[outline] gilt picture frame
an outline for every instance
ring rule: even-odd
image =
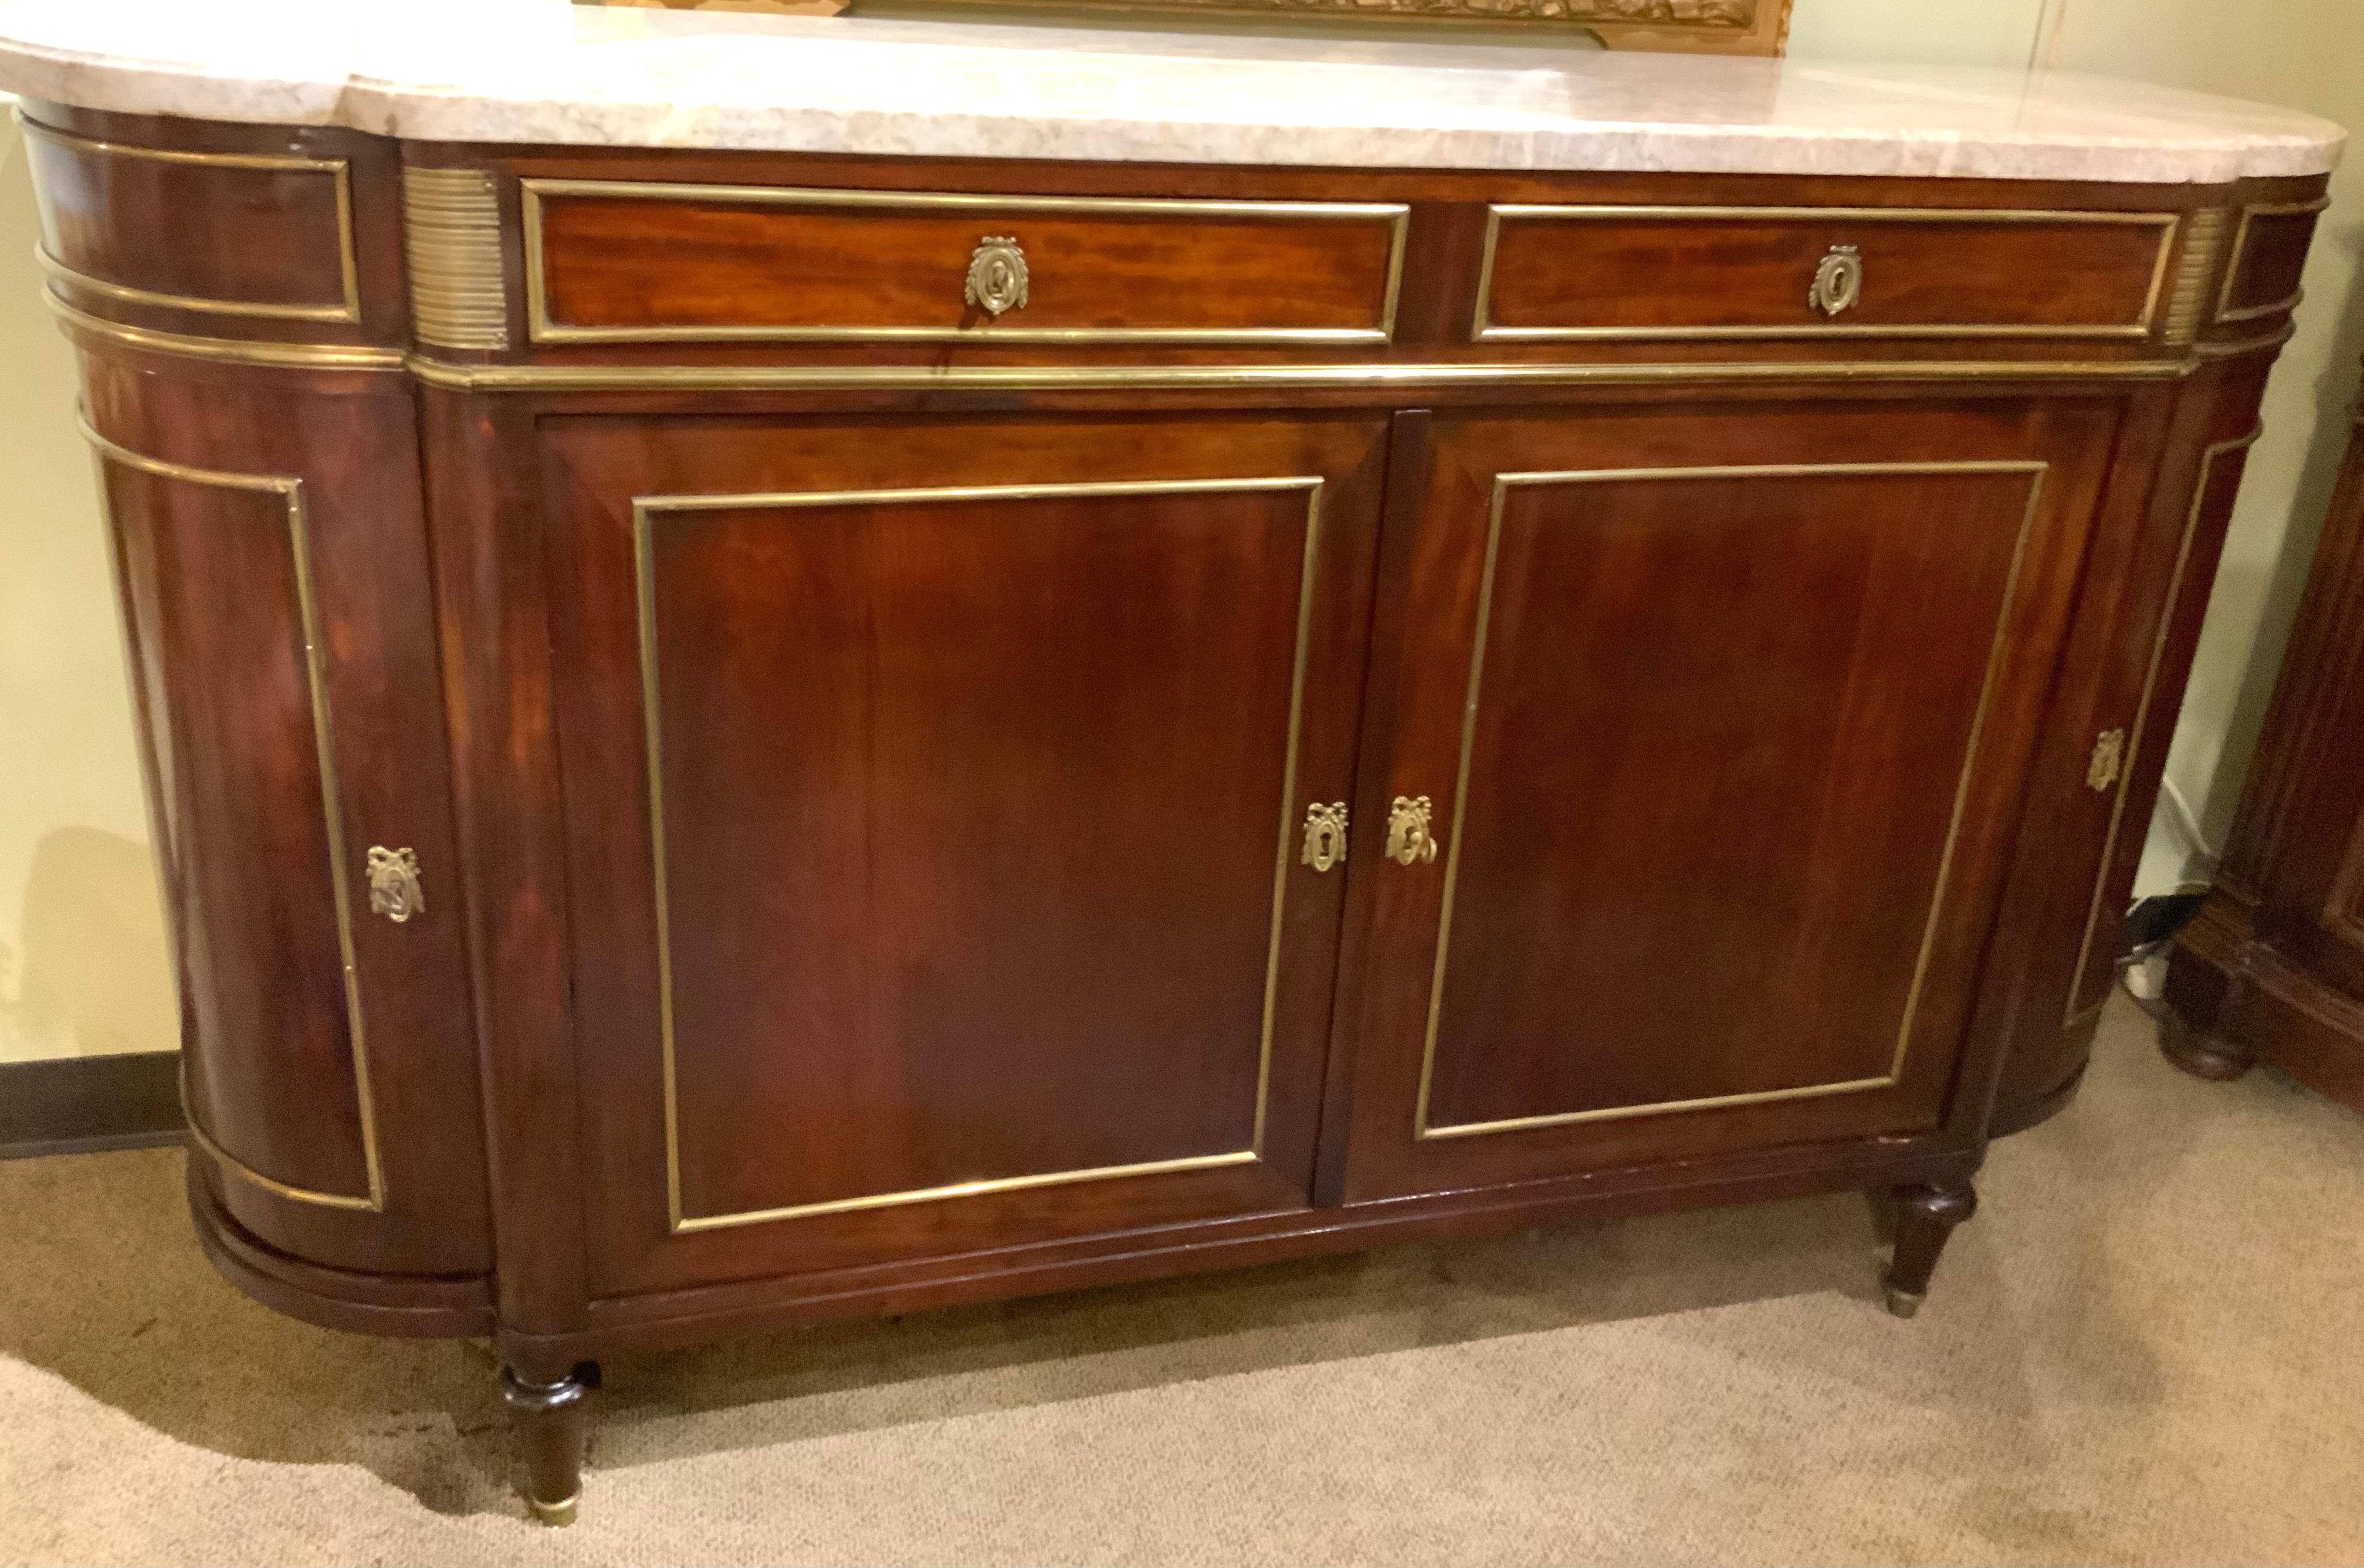
[[[1792,0],[933,0],[933,4],[987,12],[997,9],[1041,16],[1046,8],[1163,17],[1317,24],[1326,19],[1348,26],[1453,27],[1590,34],[1611,48],[1775,56],[1784,53]],[[846,8],[846,0],[588,0],[597,3],[681,9],[710,9],[829,14]]]

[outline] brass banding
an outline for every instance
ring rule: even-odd
[[[91,275],[73,268],[36,243],[36,259],[52,280],[130,304],[218,315],[358,324],[362,317],[350,161],[288,154],[229,153],[148,148],[92,139],[51,128],[25,116],[19,108],[16,113],[19,127],[27,136],[102,155],[185,165],[326,175],[333,178],[340,296],[338,303],[233,300],[145,289]],[[39,186],[39,161],[28,160]]]
[[[1256,1163],[1264,1151],[1286,902],[1297,818],[1295,807],[1305,680],[1310,654],[1323,480],[1316,474],[1269,477],[1127,481],[869,490],[644,495],[632,498],[632,543],[652,871],[669,1229],[677,1233],[962,1198],[1018,1190]],[[1307,504],[1263,998],[1254,1112],[1248,1148],[1145,1162],[972,1180],[928,1187],[715,1215],[686,1216],[682,1195],[671,930],[663,783],[662,712],[657,649],[652,525],[666,514],[995,501],[1301,492]]]
[[[2073,968],[2062,1020],[2064,1029],[2079,1021],[2086,973],[2097,934],[2126,803],[2136,772],[2143,739],[2180,590],[2218,462],[2229,453],[2247,450],[2264,435],[2261,425],[2243,437],[2209,445],[2202,453],[2137,698],[2115,775],[2115,788],[2093,885]]]
[[[685,341],[864,342],[987,342],[1048,344],[1384,344],[1392,339],[1401,281],[1410,209],[1405,204],[1004,195],[529,178],[521,181],[529,334],[532,341],[558,343]],[[908,209],[975,212],[985,217],[1031,213],[1118,217],[1211,217],[1386,223],[1389,235],[1388,259],[1377,326],[1367,328],[1032,328],[995,324],[977,328],[761,325],[589,327],[556,322],[550,314],[543,210],[546,199],[567,196],[831,209]]]
[[[285,1198],[329,1207],[382,1212],[385,1195],[374,1118],[363,1007],[357,966],[343,819],[325,666],[325,646],[313,577],[307,509],[301,478],[212,471],[153,458],[126,449],[98,432],[85,415],[79,415],[80,428],[102,461],[166,480],[275,495],[284,506],[317,762],[322,795],[323,820],[367,1189],[367,1195],[339,1194],[301,1187],[269,1177],[225,1151],[204,1129],[184,1089],[184,1113],[195,1141],[225,1168],[251,1184]]]
[[[1510,473],[1496,475],[1491,494],[1463,716],[1414,1117],[1414,1135],[1421,1140],[1472,1136],[1870,1091],[1901,1082],[1920,998],[1932,958],[1987,714],[2008,646],[2007,637],[2021,570],[2050,465],[2039,460],[1974,461],[1689,466]],[[1635,1106],[1616,1106],[1437,1127],[1430,1124],[1430,1102],[1446,975],[1469,782],[1505,506],[1511,490],[1531,486],[1716,479],[1766,479],[1836,476],[1912,476],[1933,474],[2022,474],[2029,479],[2029,493],[2004,584],[1980,692],[1973,712],[1922,937],[1888,1071],[1880,1076]]]
[[[209,361],[280,368],[333,371],[400,371],[406,363],[398,350],[366,345],[302,344],[202,337],[132,326],[91,316],[70,304],[52,288],[44,290],[43,302],[55,317],[68,328],[138,350]]]
[[[473,392],[795,391],[862,390],[1001,391],[1355,389],[1809,382],[1879,383],[2173,380],[2191,374],[2192,361],[2162,360],[2054,361],[1888,361],[1646,363],[1366,362],[1344,364],[954,366],[910,365],[796,366],[763,365],[667,366],[458,365],[413,356],[407,368],[427,385]]]
[[[1494,204],[1488,210],[1471,332],[1472,341],[1701,341],[1823,338],[1925,339],[1957,338],[2144,339],[2152,330],[2169,272],[2180,215],[2174,212],[1818,206],[1736,206]],[[2157,227],[2160,239],[2145,303],[2135,322],[2074,325],[1802,322],[1793,325],[1634,327],[1608,326],[1506,327],[1491,321],[1495,258],[1504,217],[1577,221],[1689,220],[1738,222],[1970,223],[1991,225],[2054,223]]]
[[[406,166],[403,172],[406,257],[408,264],[414,334],[423,343],[466,350],[499,350],[508,346],[507,302],[504,277],[497,190],[493,173],[479,169]]]

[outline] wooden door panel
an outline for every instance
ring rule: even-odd
[[[1395,717],[1386,756],[1366,759],[1364,815],[1430,795],[1442,855],[1367,877],[1374,962],[1365,974],[1351,1192],[1363,1195],[1801,1139],[1931,1129],[1942,1114],[2024,763],[2008,718],[2040,703],[2109,432],[2102,417],[1834,410],[1758,413],[1743,421],[1655,415],[1440,422],[1423,522],[1390,545],[1388,586],[1402,607],[1378,656]]]
[[[1305,1203],[1343,878],[1301,865],[1295,839],[1308,803],[1348,794],[1381,431],[1375,420],[1169,427],[1157,440],[1124,420],[1079,425],[567,420],[546,427],[553,544],[580,604],[561,615],[563,709],[587,1124],[605,1200],[592,1206],[602,1289],[844,1264]]]

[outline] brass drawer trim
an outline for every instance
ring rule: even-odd
[[[1391,341],[1400,289],[1410,208],[1406,204],[1031,195],[529,178],[521,180],[529,337],[534,343],[594,343],[735,341],[843,343],[968,342],[980,344],[1379,345]],[[545,197],[574,196],[793,207],[950,210],[989,216],[1034,212],[1108,216],[1210,217],[1388,223],[1390,250],[1377,328],[1189,328],[861,327],[772,325],[582,327],[555,322],[550,317],[542,207]]]
[[[308,516],[301,478],[212,471],[144,456],[101,435],[83,413],[77,422],[99,460],[102,505],[106,501],[104,469],[108,462],[168,481],[275,495],[285,508],[292,572],[322,797],[322,810],[362,1154],[369,1190],[364,1196],[300,1187],[263,1174],[226,1151],[205,1129],[187,1099],[184,1060],[182,1095],[184,1115],[194,1140],[223,1167],[259,1188],[296,1201],[340,1209],[384,1212],[385,1195],[370,1079],[363,1005],[357,965],[346,840],[325,665],[325,649],[312,571]],[[110,538],[109,559],[119,579],[123,570],[117,539]]]
[[[146,289],[97,277],[75,269],[35,242],[36,261],[53,281],[126,303],[200,313],[260,318],[360,324],[362,312],[350,163],[345,159],[322,159],[293,154],[229,153],[148,148],[84,137],[29,119],[19,107],[13,113],[24,136],[104,155],[175,164],[325,175],[333,179],[340,301],[334,305],[225,299]],[[36,160],[27,159],[42,208],[50,206]]]
[[[2156,323],[2182,215],[2176,212],[1819,206],[1731,206],[1496,204],[1489,206],[1471,332],[1472,341],[1733,340],[1834,337],[1862,339],[2030,338],[2042,339],[2145,339]],[[1592,221],[1663,220],[1771,222],[1832,219],[1867,223],[1960,223],[1991,225],[2057,223],[2158,227],[2158,248],[2145,304],[2136,322],[2085,325],[1806,323],[1717,327],[1508,327],[1491,321],[1495,261],[1501,221],[1505,217]]]
[[[1422,1141],[1872,1091],[1892,1086],[1901,1080],[1950,880],[1952,865],[1993,688],[2002,665],[2025,548],[2038,513],[2050,463],[2040,459],[1697,466],[1505,473],[1494,476],[1465,702],[1414,1118],[1414,1137]],[[1534,486],[1721,478],[1765,479],[1833,475],[1921,475],[1933,474],[2024,474],[2030,481],[2028,497],[2004,584],[1982,684],[1974,708],[1920,946],[1889,1069],[1880,1076],[1636,1106],[1619,1106],[1442,1126],[1430,1123],[1430,1100],[1447,966],[1467,795],[1505,502],[1511,489]]]
[[[2235,308],[2231,301],[2239,282],[2253,218],[2260,217],[2284,217],[2312,215],[2326,211],[2333,202],[2328,195],[2307,202],[2256,204],[2242,207],[2212,318],[2212,324],[2247,321],[2292,310],[2300,304],[2303,290],[2294,290],[2283,299],[2261,305]]]
[[[806,492],[643,495],[631,499],[631,533],[654,906],[669,1232],[678,1234],[1065,1184],[1256,1163],[1263,1156],[1287,894],[1298,836],[1296,801],[1305,677],[1309,662],[1323,481],[1320,475],[1129,481]],[[708,1215],[685,1216],[682,1201],[673,978],[663,788],[662,718],[652,539],[652,523],[663,514],[999,500],[1292,492],[1306,495],[1305,524],[1261,1020],[1256,1095],[1251,1142],[1246,1149],[1151,1162],[994,1178],[802,1204]]]

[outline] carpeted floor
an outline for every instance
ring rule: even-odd
[[[2184,1078],[2157,1057],[2147,1019],[2119,1000],[2080,1104],[1991,1156],[1980,1217],[1957,1236],[1923,1316],[1904,1324],[1877,1307],[1870,1210],[1853,1195],[1363,1256],[846,1327],[610,1363],[580,1525],[554,1532],[524,1522],[506,1486],[506,1440],[486,1353],[472,1345],[341,1337],[280,1318],[216,1279],[186,1231],[176,1151],[0,1163],[0,1560],[30,1562],[2352,1562],[2364,1559],[2364,1121],[2269,1073],[2226,1087]]]

